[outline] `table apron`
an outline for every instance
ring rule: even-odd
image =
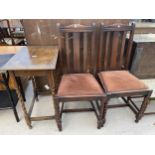
[[[13,71],[16,77],[17,76],[21,76],[19,77],[24,76],[46,76],[49,72],[53,72],[53,70],[27,70],[29,71],[25,70],[15,70],[17,71]]]

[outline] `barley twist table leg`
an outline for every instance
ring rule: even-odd
[[[53,71],[48,71],[48,80],[51,90],[52,96],[56,95],[55,94],[55,86],[54,73]]]
[[[62,130],[61,123],[61,119],[59,110],[59,106],[54,97],[55,97],[55,82],[54,78],[55,80],[54,73],[53,71],[48,71],[48,80],[51,90],[51,91],[53,98],[53,106],[54,104],[55,113],[54,117],[58,126],[60,132]]]
[[[27,112],[25,104],[21,94],[16,80],[15,75],[13,71],[12,72],[11,70],[10,75],[12,78],[14,82],[16,91],[21,105],[24,115],[25,120],[29,128],[32,128],[31,123],[30,117],[29,116]]]

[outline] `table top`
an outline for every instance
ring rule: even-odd
[[[9,70],[13,71],[18,70],[53,70],[57,67],[56,66],[58,55],[58,47],[56,46],[24,46],[20,47],[14,46],[16,54],[4,65],[0,68],[0,70]],[[0,50],[1,52],[1,48],[0,46]]]
[[[4,55],[0,54],[0,68],[8,62],[14,55],[15,54],[2,54]]]
[[[21,46],[0,46],[0,55],[3,54],[15,54],[23,47]]]
[[[4,66],[2,65],[4,65],[15,55],[13,54],[0,54],[0,68]],[[5,73],[5,70],[0,70],[0,74],[3,73]]]

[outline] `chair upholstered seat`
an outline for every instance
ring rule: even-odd
[[[115,92],[128,91],[145,90],[149,88],[141,81],[136,77],[129,72],[127,71],[106,71],[104,72],[100,72],[99,75],[100,80],[103,85],[103,87],[105,87],[107,92]]]
[[[90,96],[100,96],[104,94],[102,89],[101,87],[96,80],[93,75],[92,75],[88,73],[84,74],[67,74],[63,75],[63,76],[60,83],[58,91],[57,96],[70,97],[76,97],[81,96],[79,97]]]

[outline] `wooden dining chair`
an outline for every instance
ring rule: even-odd
[[[93,75],[96,73],[96,59],[97,57],[95,49],[96,26],[93,23],[91,26],[87,26],[75,24],[68,26],[64,26],[57,24],[59,32],[59,56],[61,64],[62,72],[61,80],[59,84],[57,92],[54,98],[55,116],[57,124],[59,131],[63,130],[62,129],[62,124],[61,119],[62,113],[73,112],[94,111],[97,117],[98,121],[98,127],[99,129],[103,121],[101,115],[100,117],[101,112],[97,111],[96,106],[93,101],[101,101],[101,109],[105,109],[104,108],[105,95],[101,87]],[[91,108],[68,109],[64,108],[64,103],[71,101],[89,101]]]
[[[103,24],[101,24],[100,33],[100,46],[98,58],[98,72],[99,72],[98,76],[102,86],[107,96],[108,100],[114,97],[118,97],[122,98],[125,103],[126,104],[108,105],[107,106],[108,102],[104,105],[106,106],[105,111],[103,111],[104,115],[102,116],[106,116],[105,115],[107,108],[120,107],[129,106],[136,116],[136,123],[140,120],[143,115],[146,108],[149,102],[149,98],[152,92],[145,84],[132,74],[130,73],[129,69],[129,65],[131,62],[131,54],[134,32],[135,26],[133,23],[131,26],[127,25],[116,25],[106,26]],[[133,98],[142,98],[143,100],[140,108],[137,106],[133,100]],[[126,38],[128,34],[128,39],[126,39]]]

